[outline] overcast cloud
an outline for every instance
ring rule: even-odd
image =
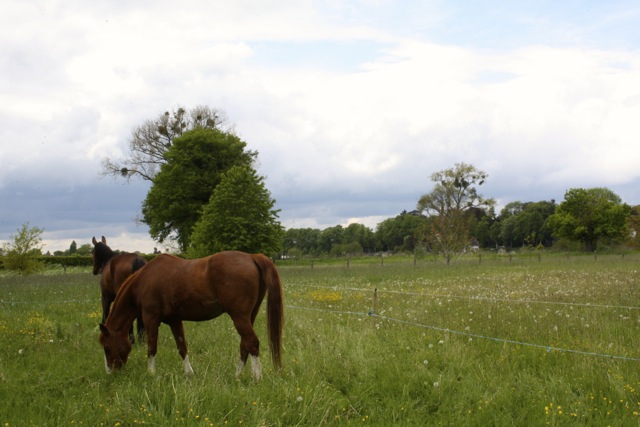
[[[129,133],[138,124],[179,106],[205,105],[224,110],[239,136],[260,155],[258,167],[279,207],[284,226],[324,228],[357,221],[373,228],[382,220],[414,208],[420,195],[431,190],[430,174],[462,162],[473,164],[491,176],[480,192],[504,204],[513,201],[562,200],[567,188],[604,186],[614,190],[627,204],[640,204],[640,4],[635,1],[400,1],[188,1],[92,2],[7,0],[0,7],[0,240],[6,240],[24,223],[44,228],[45,251],[67,250],[72,240],[88,244],[93,236],[105,235],[113,249],[151,251],[154,246],[146,227],[135,223],[149,184],[140,181],[127,184],[99,176],[101,159],[127,154]]]

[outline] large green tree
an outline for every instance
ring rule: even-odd
[[[554,236],[581,242],[587,251],[596,251],[599,240],[606,239],[613,241],[624,239],[627,233],[627,219],[630,214],[631,208],[627,204],[623,203],[620,197],[607,188],[593,188],[587,189],[575,188],[567,191],[563,202],[558,205],[555,212],[549,219],[549,223],[553,231]]]
[[[274,209],[275,203],[265,185],[263,177],[258,175],[253,168],[245,166],[236,166],[224,173],[221,182],[215,189],[207,205],[203,207],[202,215],[194,228],[188,253],[189,257],[200,257],[224,250],[238,250],[251,253],[262,253],[273,256],[280,252],[282,247],[283,228],[278,220],[278,210]]]
[[[235,166],[250,167],[257,156],[256,152],[246,151],[246,143],[233,134],[210,128],[197,128],[183,134],[174,140],[164,155],[166,161],[162,164],[144,201],[142,208],[143,222],[149,226],[150,234],[155,240],[162,242],[168,238],[174,239],[183,253],[188,247],[193,228],[200,218],[203,208],[209,201],[215,189],[221,181],[223,174]]]
[[[10,241],[4,245],[3,250],[5,255],[3,263],[6,270],[14,270],[24,275],[33,273],[43,268],[43,264],[38,260],[42,253],[42,234],[44,230],[38,227],[30,227],[28,221],[18,229],[16,234],[10,236]]]
[[[174,141],[185,133],[195,129],[209,129],[232,133],[232,127],[228,126],[226,116],[223,111],[205,106],[197,106],[190,109],[179,107],[170,112],[168,111],[161,114],[154,120],[148,120],[133,129],[129,141],[129,151],[127,155],[121,158],[111,157],[104,158],[102,164],[102,175],[124,178],[128,180],[135,177],[153,182],[161,167],[167,160],[166,156]]]
[[[424,230],[423,237],[426,244],[433,254],[442,257],[448,265],[453,258],[462,253],[465,247],[469,244],[471,228],[477,220],[476,209],[489,209],[495,204],[495,200],[485,198],[477,192],[477,187],[485,184],[488,174],[472,165],[457,162],[453,168],[442,170],[431,175],[431,179],[435,184],[431,192],[423,195],[419,200],[417,206],[418,211],[429,216],[429,221]]]

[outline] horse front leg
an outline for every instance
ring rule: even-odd
[[[110,307],[112,300],[103,295],[101,296],[102,314],[102,323],[105,324],[110,311]]]
[[[185,375],[190,376],[194,373],[191,365],[189,359],[187,352],[187,347],[185,338],[184,334],[183,321],[176,321],[169,324],[173,334],[179,353],[183,360],[183,364]]]
[[[133,323],[129,329],[128,333],[129,339],[132,344],[135,344],[136,342],[134,331],[134,328]]]
[[[154,374],[156,373],[155,361],[155,357],[157,352],[157,345],[158,333],[159,325],[157,321],[152,322],[150,319],[145,319],[147,342],[148,368],[149,373]]]
[[[144,334],[145,330],[144,327],[144,323],[141,312],[137,317],[137,322],[136,320],[137,326],[137,337],[140,343],[144,342]]]

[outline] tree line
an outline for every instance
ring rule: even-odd
[[[554,233],[553,217],[559,205],[554,200],[533,202],[512,202],[503,207],[497,215],[494,210],[473,210],[470,214],[468,236],[462,239],[460,254],[475,248],[485,250],[547,249],[554,248],[558,250],[592,251],[598,248],[611,248],[623,245],[632,249],[640,248],[640,238],[635,231],[640,229],[640,206],[634,206],[619,224],[622,231],[613,235],[602,233],[595,241],[599,242],[594,247],[594,237],[581,241],[582,227],[567,228],[564,235],[559,229]],[[312,228],[292,228],[285,231],[283,246],[283,254],[291,258],[366,254],[384,252],[403,253],[429,252],[427,233],[435,219],[414,210],[402,212],[396,216],[382,221],[373,229],[360,224],[351,224],[346,227],[339,225],[320,230]],[[356,235],[352,230],[360,230]]]
[[[616,246],[622,244],[637,248],[640,242],[636,232],[640,226],[640,206],[631,207],[622,201],[618,195],[606,188],[575,188],[567,190],[563,201],[557,205],[555,200],[532,202],[512,202],[503,207],[497,215],[495,211],[495,200],[483,197],[477,190],[488,178],[488,174],[472,165],[457,162],[454,167],[436,172],[431,176],[434,186],[432,191],[421,196],[414,211],[405,211],[378,224],[375,231],[360,224],[352,224],[345,228],[337,226],[323,230],[311,229],[290,229],[285,232],[283,251],[288,256],[297,257],[301,256],[340,255],[383,251],[398,252],[424,251],[442,259],[447,264],[470,249],[478,248],[511,250],[515,248],[551,248],[596,251],[599,246]]]
[[[141,206],[141,221],[149,226],[150,235],[155,241],[172,245],[177,253],[191,259],[226,250],[263,253],[273,257],[334,256],[381,252],[426,252],[448,263],[472,248],[494,249],[570,247],[593,251],[602,245],[635,244],[639,209],[628,206],[608,188],[568,189],[563,201],[511,202],[496,213],[496,200],[483,196],[479,191],[490,175],[470,164],[460,163],[431,175],[433,190],[419,197],[414,208],[382,221],[374,230],[361,224],[338,225],[324,229],[285,229],[280,222],[276,203],[255,167],[259,152],[247,149],[247,143],[237,136],[222,111],[203,106],[190,109],[181,107],[144,122],[132,130],[128,155],[123,158],[103,158],[102,174],[129,180],[135,178],[151,181],[151,186]],[[4,249],[4,265],[25,262],[23,256],[40,252],[38,245],[42,229],[28,227],[28,222]],[[91,248],[72,243],[68,254],[83,254]]]

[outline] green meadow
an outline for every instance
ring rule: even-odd
[[[263,380],[254,383],[248,366],[239,380],[234,376],[240,342],[228,316],[202,323],[185,323],[185,332],[195,376],[186,379],[168,326],[161,326],[156,375],[147,373],[145,345],[135,345],[126,368],[110,376],[105,373],[102,349],[97,341],[100,312],[98,278],[85,269],[49,270],[42,274],[20,277],[0,272],[0,426],[262,426],[373,425],[538,426],[553,425],[635,426],[640,424],[640,254],[587,256],[471,257],[447,266],[427,260],[398,257],[306,262],[277,262],[283,284],[285,303],[283,370],[275,372],[269,358],[264,313],[257,318],[256,331],[262,342]]]

